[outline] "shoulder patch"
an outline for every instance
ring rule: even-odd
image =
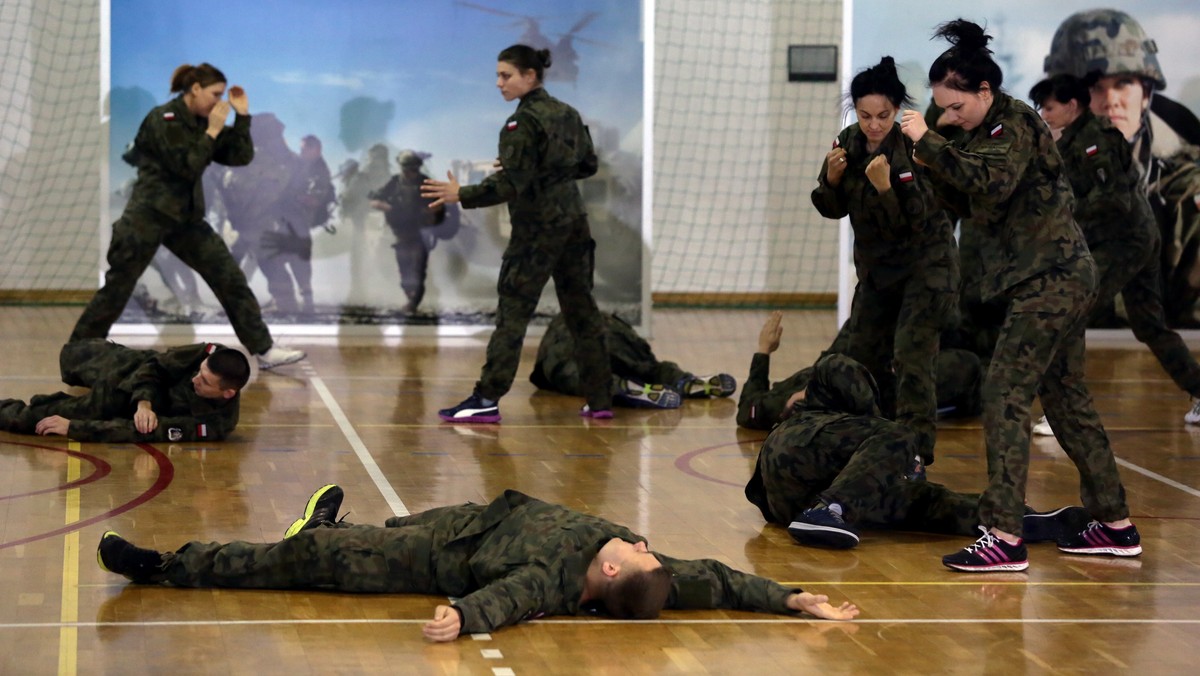
[[[198,437],[203,438],[207,438],[208,431],[207,428],[207,424],[203,423],[196,424],[196,433]]]
[[[1098,152],[1098,147],[1095,143],[1086,148],[1085,151],[1086,156],[1090,157],[1096,155]]]
[[[906,171],[898,173],[898,178],[901,183],[905,183],[910,182],[914,180],[914,176],[912,171]]]
[[[998,138],[1002,137],[1004,132],[1002,124],[997,124],[989,133],[990,138]]]
[[[835,138],[832,144],[831,149],[835,149],[839,147],[840,145],[840,140],[839,138]]]
[[[168,120],[174,120],[176,116],[174,112],[168,111],[163,114],[163,119]]]
[[[506,130],[511,131],[516,130],[518,126],[518,123],[516,119],[511,119],[506,123],[505,128]]]
[[[212,343],[208,343],[205,347],[204,352],[209,355],[213,354],[218,348],[218,345]]]

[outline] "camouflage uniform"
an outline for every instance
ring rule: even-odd
[[[1131,141],[1133,156],[1139,167],[1141,179],[1160,231],[1162,290],[1168,322],[1196,326],[1196,305],[1200,294],[1200,175],[1195,136],[1191,137],[1183,151],[1168,157],[1156,146],[1150,112],[1158,113],[1168,128],[1179,128],[1179,118],[1187,116],[1187,110],[1161,93],[1166,87],[1166,80],[1157,58],[1158,45],[1129,14],[1118,10],[1094,9],[1075,13],[1062,22],[1053,36],[1049,54],[1044,59],[1044,69],[1048,75],[1069,74],[1082,79],[1091,75],[1108,76],[1131,75],[1146,83],[1151,90],[1148,109],[1142,114],[1141,126]]]
[[[268,544],[237,542],[227,544],[192,542],[165,556],[161,581],[185,587],[225,587],[271,589],[320,588],[347,592],[436,594],[457,597],[453,604],[462,612],[461,634],[487,632],[545,615],[576,615],[585,612],[580,603],[587,568],[601,547],[613,537],[637,544],[645,539],[611,522],[508,490],[488,505],[469,504],[438,508],[414,515],[387,519],[386,528],[342,523],[304,530],[280,542]],[[742,573],[713,560],[681,560],[655,554],[673,572],[673,583],[666,607],[680,609],[721,608],[790,614],[785,599],[796,590],[759,577]]]
[[[881,385],[884,414],[913,429],[919,440],[919,453],[930,464],[933,460],[936,409],[935,366],[940,331],[956,324],[958,268],[952,224],[938,205],[921,171],[911,161],[912,144],[896,125],[875,152],[868,152],[866,136],[856,123],[843,130],[834,144],[846,150],[847,166],[838,186],[827,183],[827,166],[822,166],[818,187],[812,192],[812,202],[823,216],[836,219],[849,215],[854,232],[854,258],[859,280],[854,295],[850,320],[852,328],[846,354],[868,367]],[[891,190],[879,195],[864,171],[876,155],[885,155],[891,167]]]
[[[777,426],[763,443],[754,473],[744,491],[748,500],[758,506],[768,521],[786,526],[804,511],[822,501],[842,505],[847,523],[864,526],[891,527],[955,534],[971,534],[979,523],[978,495],[957,494],[935,483],[905,479],[918,448],[917,436],[911,429],[880,417],[875,382],[866,368],[848,357],[834,354],[822,358],[815,364],[806,397],[796,413]]]
[[[246,165],[253,157],[253,145],[250,138],[250,115],[237,115],[233,127],[227,127],[214,139],[207,135],[207,121],[192,114],[181,96],[149,111],[125,159],[138,168],[138,178],[125,211],[115,223],[107,258],[109,265],[104,285],[93,297],[74,328],[70,340],[105,337],[125,307],[137,281],[162,244],[203,277],[224,308],[240,341],[251,353],[260,354],[272,348],[272,339],[261,317],[261,309],[224,242],[204,220],[205,212],[202,177],[207,164]]]
[[[423,228],[439,224],[445,219],[446,211],[444,207],[433,211],[428,208],[433,199],[420,197],[420,187],[427,176],[419,171],[422,161],[416,154],[410,152],[400,154],[401,167],[410,172],[394,175],[385,186],[368,194],[370,199],[387,203],[390,208],[385,214],[385,218],[396,239],[393,247],[400,275],[401,287],[407,298],[409,310],[416,310],[425,295],[428,260],[431,248],[422,233]]]
[[[990,482],[979,503],[982,524],[1020,536],[1028,470],[1032,400],[1038,394],[1059,442],[1080,471],[1082,503],[1095,518],[1109,523],[1129,516],[1123,489],[1108,439],[1084,382],[1084,327],[1096,286],[1096,269],[1083,236],[1070,211],[1072,199],[1059,154],[1048,129],[1032,108],[998,91],[981,124],[957,142],[949,142],[930,129],[916,145],[916,157],[928,166],[937,189],[948,198],[945,203],[969,206],[970,225],[980,232],[981,291],[984,302],[1000,298],[1008,308],[983,386],[984,425]]]
[[[614,393],[625,390],[624,379],[630,379],[640,383],[662,384],[684,394],[683,385],[694,375],[685,371],[675,362],[658,360],[649,344],[627,323],[614,314],[604,314],[603,318],[605,323]],[[530,380],[538,388],[579,396],[583,395],[575,345],[563,317],[560,313],[551,321],[541,341]]]
[[[63,393],[33,396],[28,406],[17,400],[0,401],[0,429],[31,435],[37,423],[45,417],[58,415],[70,420],[68,436],[74,440],[125,443],[161,441],[221,441],[235,429],[239,417],[240,393],[229,399],[207,399],[197,395],[191,381],[203,361],[221,345],[209,343],[178,347],[162,352],[132,349],[101,339],[90,339],[66,344],[60,352],[61,379],[68,385],[92,388],[86,395],[73,396]],[[140,434],[133,425],[133,417],[139,401],[149,401],[158,418],[157,429],[149,434]]]
[[[1177,385],[1195,397],[1200,397],[1200,367],[1179,334],[1167,327],[1163,304],[1159,258],[1160,236],[1152,212],[1138,183],[1138,171],[1132,160],[1129,146],[1122,134],[1086,110],[1075,122],[1065,128],[1057,144],[1076,199],[1073,213],[1083,232],[1096,264],[1099,279],[1096,306],[1100,308],[1120,292],[1124,299],[1127,316],[1136,338],[1148,346]]]
[[[504,253],[497,287],[499,298],[496,328],[488,343],[487,358],[475,390],[486,399],[498,400],[510,389],[517,368],[525,332],[547,280],[553,277],[562,313],[578,345],[577,355],[589,408],[594,411],[611,409],[611,375],[604,335],[604,323],[592,294],[595,243],[591,236],[583,201],[576,180],[592,176],[599,166],[589,133],[577,111],[538,88],[526,94],[500,133],[499,158],[503,168],[477,185],[463,186],[459,194],[464,209],[507,203],[512,224],[512,237]]]

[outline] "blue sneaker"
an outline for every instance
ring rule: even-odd
[[[624,384],[624,390],[613,395],[613,403],[632,408],[656,408],[669,409],[678,408],[681,404],[682,400],[679,393],[660,384],[642,384],[632,380],[626,380]]]
[[[855,547],[860,541],[857,531],[846,523],[840,515],[832,511],[827,507],[814,507],[806,510],[788,526],[788,532],[798,544],[809,546],[821,546],[839,549],[847,549]]]
[[[473,394],[455,407],[439,410],[438,415],[444,422],[463,423],[500,423],[501,417],[498,408],[498,401],[490,404],[484,404],[485,399],[477,393]]]

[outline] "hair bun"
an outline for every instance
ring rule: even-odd
[[[944,37],[954,48],[964,52],[976,52],[980,51],[991,53],[987,45],[993,38],[987,34],[981,26],[970,21],[960,18],[953,21],[947,22],[938,27],[935,36]]]
[[[544,48],[536,51],[535,53],[542,65],[543,69],[551,67],[552,57],[549,49]]]

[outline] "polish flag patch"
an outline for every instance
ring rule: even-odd
[[[1085,149],[1085,154],[1090,157],[1095,155],[1098,151],[1098,146],[1094,144]]]
[[[505,128],[509,131],[515,130],[518,126],[518,122],[514,119],[508,121]]]
[[[913,173],[910,171],[905,171],[898,174],[898,178],[901,183],[905,183],[913,181],[914,179]]]
[[[1193,198],[1194,203],[1198,210],[1199,208],[1200,210],[1200,193],[1197,193]]]
[[[201,423],[196,425],[196,433],[198,437],[202,438],[206,438],[208,433],[207,424]]]
[[[163,119],[168,120],[174,120],[176,116],[174,112],[165,112],[163,115]]]
[[[217,344],[208,343],[205,347],[204,352],[209,355],[213,354],[218,348]]]
[[[999,138],[1003,136],[1003,128],[1002,124],[997,124],[989,133],[990,138]]]
[[[840,140],[837,138],[835,138],[832,144],[831,148],[834,149],[838,148],[840,145]]]

